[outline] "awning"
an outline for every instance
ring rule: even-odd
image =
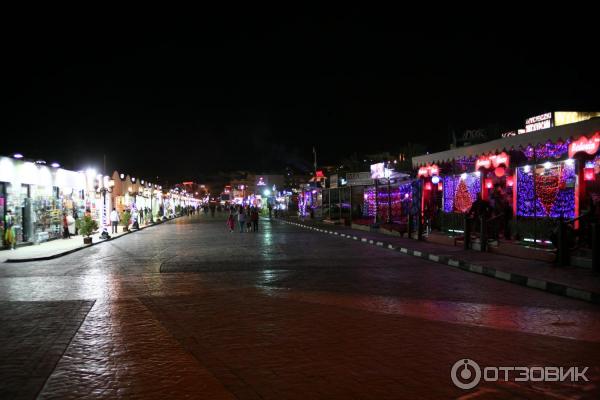
[[[484,155],[491,153],[495,153],[544,144],[549,141],[553,142],[562,141],[569,139],[576,139],[581,136],[590,136],[596,132],[600,132],[600,118],[593,118],[588,120],[572,124],[564,125],[556,127],[505,138],[502,138],[479,144],[452,149],[446,151],[413,157],[412,162],[413,168],[435,163],[440,163],[454,160],[459,158]]]

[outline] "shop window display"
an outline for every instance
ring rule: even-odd
[[[34,236],[30,240],[37,241],[42,241],[51,239],[60,238],[62,233],[62,205],[57,195],[59,193],[53,188],[47,188],[43,186],[34,186],[31,204],[33,229]]]
[[[457,212],[458,213],[464,213],[468,211],[480,192],[481,188],[481,181],[480,176],[476,173],[465,174],[459,175],[443,177],[443,211],[447,213]]]
[[[575,189],[576,177],[574,163],[559,162],[543,165],[522,167],[518,169],[517,180],[517,215],[525,217],[575,218]]]

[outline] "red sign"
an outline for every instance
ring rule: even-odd
[[[481,168],[485,168],[486,169],[490,168],[491,164],[491,160],[486,156],[481,156],[483,157],[480,157],[476,160],[475,169],[478,170]]]
[[[509,155],[504,152],[501,153],[496,155],[494,155],[490,156],[490,159],[494,167],[496,168],[501,165],[504,164],[505,168],[509,166]]]
[[[590,139],[584,136],[580,137],[577,141],[572,142],[569,146],[568,151],[569,158],[572,158],[576,154],[580,152],[584,152],[590,155],[596,154],[599,148],[600,144],[600,133],[596,132]]]
[[[496,155],[486,156],[481,156],[476,160],[475,169],[479,170],[480,168],[489,169],[492,167],[496,168],[501,165],[508,167],[509,165],[509,155],[504,152]]]
[[[419,168],[417,176],[420,177],[426,177],[430,176],[439,175],[439,167],[435,164],[428,166]]]

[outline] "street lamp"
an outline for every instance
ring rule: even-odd
[[[108,237],[108,232],[106,226],[107,211],[106,198],[106,192],[111,193],[115,183],[113,179],[103,179],[99,181],[102,185],[100,188],[100,192],[102,193],[103,199],[102,222],[101,221],[103,230],[101,235],[104,239]],[[104,177],[107,178],[109,177]]]

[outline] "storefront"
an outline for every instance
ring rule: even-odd
[[[459,148],[413,158],[413,166],[417,169],[422,188],[421,215],[430,228],[450,233],[463,233],[466,213],[473,212],[473,204],[480,198],[489,209],[489,214],[485,217],[494,221],[493,233],[498,238],[511,239],[538,245],[550,245],[552,233],[559,220],[569,221],[580,216],[594,204],[597,210],[600,195],[598,146],[600,142],[600,118],[507,137],[478,145]],[[582,221],[574,221],[575,230]]]
[[[48,167],[43,164],[17,160],[6,157],[0,157],[0,211],[2,218],[2,238],[4,234],[6,214],[10,212],[16,236],[17,244],[37,243],[62,237],[62,225],[63,213],[71,214],[85,203],[86,178],[85,174],[61,169]]]

